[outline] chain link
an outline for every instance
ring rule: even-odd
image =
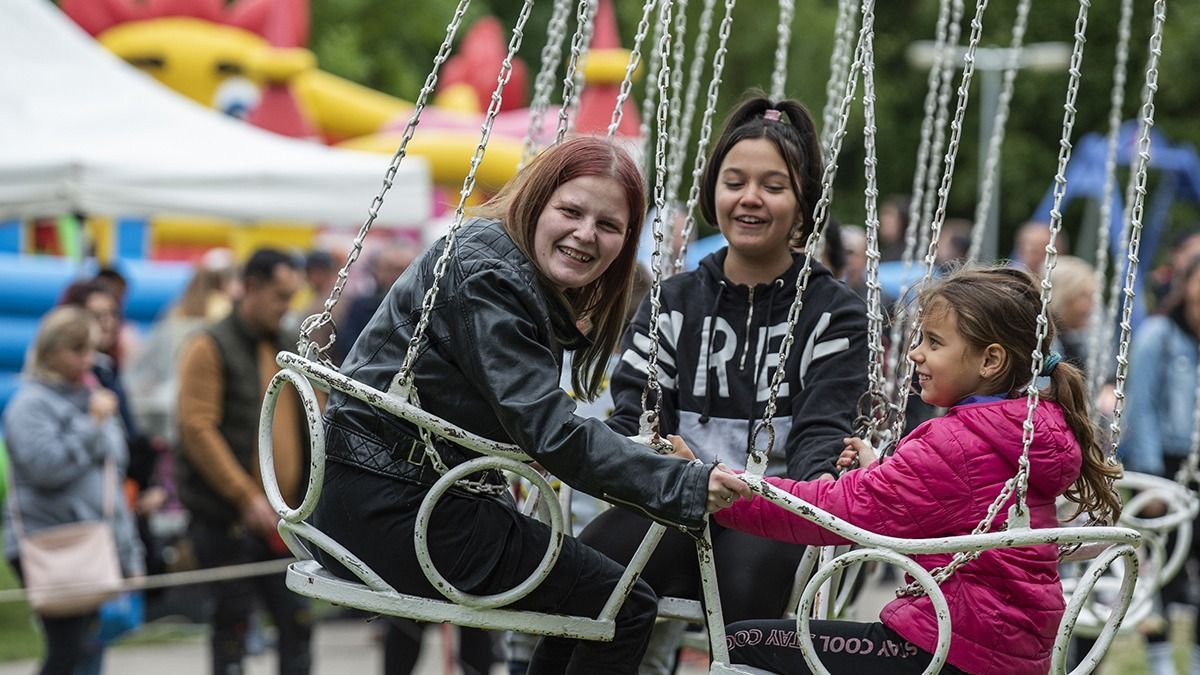
[[[831,141],[830,160],[823,170],[821,195],[814,208],[813,227],[806,242],[804,260],[796,281],[795,298],[788,312],[787,326],[779,351],[778,366],[773,373],[770,390],[763,417],[753,431],[749,451],[752,465],[764,463],[757,446],[759,433],[766,430],[768,437],[765,453],[768,457],[776,441],[773,420],[778,404],[778,393],[787,370],[786,365],[794,342],[797,323],[803,307],[803,296],[811,274],[812,264],[827,218],[829,205],[832,199],[834,179],[838,168],[837,160],[846,132],[851,105],[854,98],[859,71],[865,61],[873,52],[874,0],[862,0],[862,23],[854,59],[851,65],[839,110],[837,126]]]
[[[641,61],[641,48],[648,31],[650,19],[656,4],[656,0],[646,0],[643,7],[643,12],[637,28],[633,45],[616,101],[609,126],[607,130],[607,136],[609,140],[613,139],[620,124],[623,113],[623,107],[631,92],[634,74]]]
[[[1109,268],[1110,229],[1117,178],[1117,153],[1126,88],[1133,7],[1133,0],[1122,0],[1110,103],[1105,164],[1105,180],[1099,218],[1100,225],[1096,252],[1096,268],[1097,282],[1093,296],[1094,308],[1108,307],[1103,297]],[[1094,311],[1090,317],[1088,331],[1087,371],[1089,400],[1097,401],[1105,378],[1102,371],[1109,359],[1112,349],[1110,328],[1115,321],[1117,291],[1115,284],[1120,275],[1114,269],[1111,280],[1115,282],[1110,295],[1114,299],[1111,317],[1107,311]],[[1099,421],[1100,412],[1098,406],[1094,412],[1094,421]]]
[[[903,275],[900,293],[895,302],[889,344],[889,352],[886,362],[893,369],[895,385],[894,393],[897,416],[902,418],[907,404],[910,381],[901,379],[903,365],[901,347],[906,332],[908,308],[905,302],[909,286],[907,281],[912,268],[918,240],[918,232],[921,228],[919,221],[919,205],[923,199],[925,181],[932,150],[932,142],[935,119],[939,113],[939,84],[943,79],[943,71],[947,68],[951,0],[941,0],[935,32],[934,60],[927,78],[927,87],[917,160],[912,187],[912,196],[909,204],[908,225],[905,231],[905,245],[902,256]],[[961,4],[955,1],[955,6],[960,12]],[[900,435],[894,435],[896,441]],[[957,14],[954,23],[958,22]]]
[[[1075,24],[1074,41],[1069,70],[1070,75],[1067,88],[1057,169],[1054,180],[1053,205],[1051,210],[1050,241],[1046,247],[1046,274],[1040,285],[1040,309],[1037,321],[1035,343],[1030,366],[1030,381],[1026,388],[1027,400],[1027,412],[1022,427],[1022,450],[1016,475],[1007,481],[972,534],[990,532],[1002,506],[1015,496],[1015,501],[1002,528],[1006,530],[1013,522],[1028,529],[1029,523],[1026,495],[1030,470],[1028,457],[1035,430],[1033,421],[1040,398],[1037,380],[1044,362],[1042,347],[1048,335],[1049,319],[1049,305],[1052,293],[1052,275],[1057,259],[1055,240],[1061,229],[1062,222],[1061,203],[1066,187],[1065,175],[1072,148],[1070,140],[1076,116],[1075,106],[1081,77],[1080,67],[1082,62],[1090,0],[1080,0],[1080,7]],[[948,564],[931,572],[939,585],[964,565],[980,556],[980,552],[957,552]],[[918,584],[910,584],[897,592],[901,595],[914,596],[922,594],[925,590]]]
[[[484,156],[495,118],[499,111],[503,90],[511,76],[513,59],[523,39],[523,30],[530,13],[534,0],[525,0],[513,31],[505,58],[502,63],[481,130],[481,138],[471,158],[469,170],[459,194],[459,200],[440,255],[436,262],[430,286],[423,298],[420,317],[409,342],[404,360],[393,381],[392,387],[410,398],[416,394],[412,370],[421,342],[430,322],[434,303],[439,291],[440,282],[444,276],[453,250],[455,237],[464,220],[466,201],[474,190],[477,170]]]
[[[878,171],[873,40],[865,40],[863,46],[862,66],[864,123],[864,169],[866,184],[864,193],[865,203],[867,239],[866,251],[867,261],[866,271],[869,365],[868,369],[870,405],[863,437],[877,447],[877,428],[886,410],[887,398],[884,389],[883,365],[884,353],[882,338],[883,325],[882,296],[878,277],[880,257],[877,234],[879,229],[877,169]]]
[[[774,66],[771,80],[772,84],[770,96],[772,100],[781,100],[785,95],[786,84],[788,69],[788,56],[795,10],[794,0],[779,0],[780,13],[777,28],[777,41]]]
[[[336,340],[336,329],[332,317],[332,313],[344,290],[350,270],[361,254],[365,239],[378,215],[386,194],[393,184],[400,165],[406,155],[407,145],[413,136],[429,97],[436,87],[440,67],[448,58],[456,33],[469,6],[471,0],[460,0],[447,26],[445,36],[434,59],[434,63],[414,103],[414,107],[403,133],[398,147],[387,168],[380,191],[373,199],[366,218],[353,241],[352,246],[320,313],[307,317],[302,323],[297,349],[300,355],[333,367],[329,352]],[[325,345],[317,345],[312,339],[312,334],[327,325],[331,327],[330,337]]]
[[[670,202],[676,209],[683,176],[683,167],[686,160],[699,89],[705,64],[715,5],[715,0],[705,0],[699,19],[696,40],[687,80],[687,87],[684,97],[683,110],[677,134],[673,134],[671,150],[669,157],[667,196]],[[678,257],[673,264],[673,271],[677,273],[682,271],[684,263],[682,257]],[[677,249],[686,248],[686,240],[681,234],[675,243]],[[696,148],[696,152],[702,154],[707,152],[706,144]],[[673,223],[676,214],[672,213],[668,222]]]
[[[535,79],[534,92],[529,108],[530,120],[529,129],[523,141],[522,157],[517,169],[518,174],[538,151],[543,131],[544,118],[553,91],[556,74],[562,58],[562,47],[566,33],[566,27],[573,0],[554,0],[551,16],[547,26],[547,41],[541,52],[541,66]]]
[[[982,28],[982,16],[988,6],[988,0],[978,0],[971,23],[971,31],[963,58],[963,72],[958,90],[954,117],[950,122],[950,138],[941,163],[936,165],[941,172],[933,170],[942,140],[942,130],[945,124],[945,114],[948,110],[948,83],[955,69],[949,68],[943,71],[942,88],[939,94],[938,112],[932,146],[931,169],[928,173],[918,230],[921,240],[919,244],[925,248],[922,284],[930,282],[935,265],[937,248],[951,186],[974,66],[975,56]],[[915,327],[919,324],[921,313],[919,303],[914,301],[905,317],[912,329],[906,352],[914,349],[920,336]],[[897,402],[899,413],[893,421],[892,438],[901,439],[908,400],[908,395],[902,395]],[[905,384],[911,382],[915,365],[911,360],[903,359],[900,383]],[[957,16],[953,16],[949,33],[957,43]],[[956,0],[953,15],[961,12],[961,3]],[[934,182],[941,182],[937,191],[932,190]],[[937,207],[929,213],[936,195]],[[948,43],[947,50],[953,49]],[[912,228],[916,223],[910,222]]]
[[[1110,429],[1110,447],[1115,449],[1119,445],[1121,432],[1120,422],[1125,400],[1124,388],[1129,366],[1128,354],[1137,270],[1151,146],[1151,130],[1154,124],[1155,97],[1158,87],[1158,72],[1166,10],[1166,0],[1155,0],[1153,24],[1140,115],[1138,150],[1136,167],[1130,182],[1134,192],[1130,208],[1129,224],[1131,228],[1128,250],[1128,268],[1125,281],[1120,340],[1114,394],[1116,398]]]
[[[858,3],[853,0],[839,0],[837,17],[835,25],[835,40],[830,60],[830,74],[826,84],[826,99],[821,118],[821,146],[825,162],[831,161],[829,150],[832,141],[838,105],[843,97],[853,51],[852,45],[855,39],[856,31],[855,17]]]
[[[687,250],[695,225],[695,207],[699,199],[701,178],[704,172],[707,159],[706,152],[710,139],[720,85],[722,80],[728,43],[736,0],[725,0],[724,15],[718,29],[718,44],[713,57],[713,69],[707,92],[706,106],[702,117],[700,133],[692,173],[692,180],[685,208],[685,223],[679,238],[680,244],[674,267],[676,271],[681,271],[685,263]]]
[[[647,359],[647,385],[643,390],[641,399],[642,411],[649,411],[648,395],[653,391],[654,399],[653,437],[657,437],[661,429],[662,392],[657,373],[657,365],[659,346],[659,322],[661,318],[661,300],[663,232],[663,220],[666,198],[666,152],[667,148],[669,103],[667,96],[671,77],[670,52],[670,25],[672,13],[672,0],[662,0],[658,21],[663,28],[658,45],[661,67],[658,79],[658,100],[656,122],[655,168],[656,172],[654,191],[655,214],[652,224],[654,247],[651,259],[651,268],[653,283],[650,293],[651,311],[649,326],[651,341]]]
[[[660,68],[660,54],[656,47],[650,50],[648,62],[645,93],[643,97],[641,113],[641,121],[639,133],[639,158],[642,163],[643,175],[649,175],[651,170],[652,158],[648,150],[650,140],[652,136],[651,120],[655,119],[658,84],[657,85]],[[652,36],[652,44],[657,45],[661,39],[664,28],[656,21],[654,25],[654,32]]]
[[[598,0],[579,0],[577,12],[577,28],[573,36],[571,47],[571,54],[563,81],[562,103],[559,111],[556,132],[555,144],[560,143],[573,123],[578,94],[581,93],[579,64],[590,48],[592,23]]]
[[[1027,26],[1031,0],[1020,0],[1018,7],[1005,68],[1004,79],[993,122],[979,196],[975,212],[971,241],[968,253],[968,260],[975,261],[978,257],[988,225],[988,215],[992,209],[993,196],[1003,142],[1017,75],[1024,38]]]

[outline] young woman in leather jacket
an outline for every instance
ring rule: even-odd
[[[636,244],[645,213],[644,186],[636,165],[624,151],[601,139],[576,137],[545,151],[459,230],[413,373],[422,408],[478,435],[517,445],[561,480],[589,494],[629,506],[650,517],[686,529],[702,528],[705,514],[749,493],[744,484],[727,471],[654,453],[594,420],[575,416],[575,403],[558,385],[564,349],[574,350],[572,373],[575,391],[595,394],[620,334],[634,269]],[[315,525],[349,548],[401,593],[440,598],[417,564],[412,533],[418,506],[439,475],[414,426],[357,400],[334,393],[325,413],[328,457],[323,495],[314,517]],[[530,574],[550,544],[550,528],[518,513],[500,475],[488,471],[474,490],[454,487],[435,506],[427,529],[431,559],[448,581],[464,592],[480,595],[508,590]],[[345,360],[340,372],[379,389],[386,389],[402,362],[443,244],[439,241],[399,278]],[[640,580],[618,613],[614,640],[603,643],[545,637],[533,655],[530,673],[635,673],[656,614],[656,595]],[[572,615],[597,616],[624,568],[567,536],[546,582],[510,608]],[[447,468],[478,455],[439,438],[435,448]],[[319,556],[322,563],[346,578],[351,574],[327,556]]]

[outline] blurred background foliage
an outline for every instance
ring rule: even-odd
[[[384,0],[312,0],[312,47],[324,69],[409,100],[417,94],[444,34],[455,3]],[[933,39],[938,3],[934,0],[892,0],[877,3],[875,47],[880,197],[911,192],[927,72],[911,65],[904,54],[912,41]],[[1052,73],[1025,69],[1019,73],[1003,151],[1000,191],[1001,253],[1005,252],[1013,230],[1029,216],[1048,189],[1055,172],[1068,73],[1064,69]],[[1200,83],[1190,69],[1200,62],[1200,43],[1188,36],[1200,35],[1200,13],[1188,10],[1182,3],[1170,3],[1156,105],[1156,125],[1174,142],[1200,143]],[[779,9],[774,0],[742,0],[736,5],[716,123],[749,88],[769,88]],[[836,0],[798,0],[789,58],[788,95],[803,101],[818,118],[823,107],[837,8]],[[1120,0],[1092,0],[1074,138],[1106,130]],[[841,155],[833,214],[844,222],[861,222],[864,217],[862,107],[856,103]],[[965,121],[948,216],[973,217],[979,160],[978,73]],[[1025,42],[1072,42],[1079,3],[1062,0],[1034,1]],[[1133,119],[1139,105],[1153,2],[1136,0],[1124,118]],[[983,47],[1009,44],[1017,0],[990,1],[984,16]],[[536,73],[552,2],[546,0],[535,5],[521,51],[532,75]],[[495,14],[510,29],[521,6],[520,0],[473,0],[463,28],[482,15]],[[634,0],[615,0],[625,46],[631,46],[642,4]],[[1172,229],[1191,226],[1197,216],[1196,208],[1180,204],[1171,215]],[[1075,235],[1084,216],[1081,203],[1066,210],[1066,228]],[[694,36],[703,2],[691,0],[688,7],[689,36]],[[964,40],[975,3],[967,1]],[[710,73],[714,36],[705,59]],[[717,2],[717,21],[725,3]]]

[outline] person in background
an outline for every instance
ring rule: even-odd
[[[369,260],[369,270],[374,281],[373,291],[351,299],[344,320],[344,325],[339,328],[335,345],[335,352],[338,364],[345,358],[397,279],[405,272],[415,259],[418,251],[414,244],[404,239],[397,239]]]
[[[280,338],[280,324],[301,282],[298,262],[274,249],[259,249],[247,260],[242,273],[242,295],[226,318],[207,328],[189,343],[182,356],[178,401],[181,449],[177,478],[181,501],[191,512],[189,531],[198,561],[204,568],[269,560],[290,556],[276,530],[278,517],[266,498],[258,466],[258,419],[267,385],[276,372],[275,354],[285,347]],[[282,573],[215,583],[212,588],[215,599],[211,639],[211,672],[215,675],[242,674],[249,620],[256,595],[273,617],[278,633],[279,672],[283,675],[304,675],[310,672],[312,618],[307,600],[287,589]],[[298,395],[287,389],[280,394],[274,420],[273,450],[276,474],[282,494],[289,503],[298,504],[308,477],[307,431]]]
[[[5,555],[19,575],[20,571],[19,551],[12,518],[16,513],[25,536],[53,526],[105,517],[106,464],[113,464],[119,481],[129,461],[115,393],[98,386],[90,371],[101,331],[89,312],[71,305],[53,309],[42,320],[27,359],[23,381],[6,408],[3,419],[11,485],[4,514]],[[90,640],[99,628],[98,610],[75,616],[39,616],[46,640],[45,658],[39,671],[43,675],[70,675],[94,663],[98,670],[102,653]],[[145,574],[142,546],[124,499],[114,498],[112,524],[123,574],[130,577]]]
[[[879,208],[879,241],[881,260],[885,262],[901,260],[905,247],[905,238],[909,223],[910,198],[906,195],[893,195],[884,202]]]
[[[1170,292],[1174,280],[1182,274],[1187,263],[1193,258],[1200,255],[1200,223],[1193,223],[1172,240],[1167,259],[1150,273],[1148,283],[1150,287],[1155,306],[1159,306]]]
[[[1050,242],[1050,224],[1040,221],[1032,220],[1025,223],[1019,228],[1015,237],[1013,255],[1011,261],[1011,265],[1030,272],[1039,277],[1043,276],[1045,271],[1046,249]],[[1069,252],[1069,243],[1065,231],[1060,231],[1056,240],[1056,248],[1061,255]]]
[[[1200,406],[1196,398],[1198,352],[1200,348],[1200,254],[1185,263],[1175,279],[1175,284],[1157,312],[1143,321],[1133,337],[1124,415],[1125,430],[1121,436],[1121,455],[1128,470],[1173,478],[1186,461],[1192,446],[1192,434]],[[1169,622],[1147,637],[1147,654],[1152,675],[1173,674],[1175,665],[1169,635]],[[1187,574],[1182,572],[1163,589],[1163,607],[1172,602],[1188,603]],[[1200,666],[1200,626],[1199,622],[1190,644],[1184,673]],[[1193,537],[1189,560],[1200,563],[1200,543]],[[1138,514],[1147,517],[1162,515],[1164,509],[1156,505]]]
[[[970,221],[962,218],[948,218],[944,222],[940,232],[935,260],[935,266],[941,273],[947,273],[962,266],[967,260],[970,247],[972,226]]]
[[[1055,347],[1067,362],[1082,370],[1086,370],[1088,355],[1088,329],[1095,306],[1095,293],[1097,286],[1095,267],[1083,260],[1073,256],[1059,256],[1052,276],[1053,292],[1050,303],[1050,310],[1058,330],[1058,335]]]

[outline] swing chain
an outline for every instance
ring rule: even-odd
[[[419,93],[398,147],[387,168],[381,189],[373,199],[366,219],[361,226],[353,242],[345,263],[339,271],[334,285],[320,313],[307,317],[302,324],[297,351],[306,358],[320,360],[323,364],[333,367],[328,352],[336,341],[336,329],[332,317],[332,312],[343,292],[352,266],[361,254],[365,239],[382,206],[385,195],[392,185],[400,165],[406,155],[407,145],[413,136],[421,115],[429,97],[436,87],[440,68],[448,58],[456,33],[469,6],[471,0],[460,0],[446,30],[445,36],[434,59],[434,64]],[[312,334],[327,324],[332,327],[329,339],[325,345],[317,345],[312,339]]]
[[[1120,129],[1123,119],[1122,111],[1125,99],[1133,7],[1133,0],[1122,0],[1113,77],[1113,85],[1110,96],[1109,127],[1106,141],[1105,180],[1100,208],[1098,238],[1096,252],[1096,271],[1097,281],[1093,296],[1094,307],[1105,307],[1104,290],[1109,266],[1110,226],[1117,179],[1117,155]],[[1115,299],[1118,292],[1115,286],[1111,291],[1114,302],[1111,316],[1105,311],[1095,311],[1089,319],[1087,362],[1089,400],[1097,401],[1105,378],[1101,370],[1110,358],[1111,352],[1109,328],[1115,320]],[[1115,269],[1111,275],[1114,282],[1120,277]],[[1098,408],[1093,418],[1099,420]]]
[[[1116,401],[1110,426],[1111,447],[1115,448],[1119,445],[1121,432],[1120,422],[1125,400],[1124,388],[1129,366],[1128,356],[1137,269],[1151,147],[1150,131],[1154,124],[1154,98],[1158,88],[1158,72],[1166,10],[1166,0],[1156,0],[1154,6],[1154,16],[1142,103],[1136,170],[1130,181],[1133,197],[1130,201],[1129,222],[1131,229],[1128,252],[1128,268],[1125,282],[1117,372],[1114,393]]]
[[[452,222],[445,236],[443,248],[435,264],[430,286],[423,297],[420,317],[409,342],[404,360],[393,381],[393,386],[410,397],[415,396],[415,385],[413,375],[413,365],[425,333],[431,320],[433,305],[453,251],[456,235],[464,220],[466,201],[474,190],[478,168],[484,156],[493,125],[502,101],[502,93],[511,76],[513,60],[522,41],[524,27],[529,17],[534,0],[525,0],[513,30],[506,55],[502,63],[481,129],[481,136],[471,158],[470,167],[459,194],[459,198]]]
[[[654,247],[651,259],[652,287],[650,294],[651,310],[649,329],[651,333],[651,342],[647,360],[647,385],[642,392],[641,401],[643,412],[648,410],[650,391],[654,392],[654,434],[659,434],[661,428],[662,392],[657,371],[660,323],[664,318],[661,311],[661,300],[663,232],[666,187],[665,182],[669,103],[667,99],[668,88],[671,77],[671,67],[669,63],[671,44],[669,30],[672,13],[672,0],[661,0],[659,23],[665,28],[659,40],[661,70],[658,79],[658,98],[656,124],[655,166],[656,172],[654,189],[655,214],[652,224]]]
[[[879,227],[877,170],[878,165],[873,39],[863,43],[862,67],[864,123],[864,170],[866,186],[864,191],[867,238],[866,256],[867,262],[866,272],[869,363],[868,373],[871,407],[868,415],[864,439],[876,443],[876,430],[882,414],[886,414],[886,398],[884,392],[882,335],[883,323],[881,292],[878,275],[880,256],[878,245],[878,231]]]
[[[640,64],[641,60],[641,48],[648,32],[650,19],[656,4],[656,0],[645,0],[642,15],[638,24],[634,40],[609,125],[607,129],[607,137],[611,141],[614,137],[622,119],[624,105],[631,93],[634,73]]]
[[[566,33],[566,26],[573,0],[554,0],[551,17],[547,26],[547,41],[541,52],[541,66],[535,80],[534,91],[530,106],[530,124],[528,132],[523,141],[522,157],[517,169],[518,174],[538,151],[542,134],[545,113],[548,108],[557,72],[562,56],[561,51]]]
[[[695,206],[699,200],[701,178],[704,172],[707,159],[705,149],[709,146],[719,90],[724,70],[728,42],[736,0],[725,0],[723,17],[718,29],[718,44],[713,57],[713,69],[707,90],[705,111],[702,117],[700,133],[692,173],[692,180],[685,208],[685,223],[679,238],[680,245],[674,266],[676,272],[682,271],[685,263],[688,244],[695,226]]]
[[[851,46],[856,35],[854,17],[857,12],[857,3],[853,0],[839,0],[837,17],[835,25],[835,41],[830,60],[830,74],[826,84],[826,99],[821,118],[822,123],[820,139],[823,157],[826,162],[831,161],[830,150],[835,126],[835,116],[838,110],[838,105],[844,94],[844,89],[850,67],[853,50]]]
[[[989,142],[979,195],[976,207],[971,242],[968,252],[968,260],[974,260],[978,258],[988,223],[988,215],[992,208],[995,185],[1011,102],[1013,96],[1022,48],[1028,22],[1031,0],[1021,0],[1017,8],[1002,86],[992,124],[992,134]]]
[[[555,144],[560,143],[564,138],[572,122],[581,83],[579,66],[581,60],[588,52],[590,45],[592,23],[597,5],[597,0],[579,0],[577,11],[577,27],[572,39],[571,54],[563,81],[562,102],[558,116]]]
[[[713,23],[715,0],[705,0],[699,19],[693,56],[688,74],[686,91],[684,95],[682,116],[677,129],[673,130],[668,173],[668,198],[675,209],[679,207],[679,193],[683,177],[683,168],[689,148],[689,144],[697,100]],[[706,147],[700,147],[695,150],[699,153],[706,153]],[[681,240],[675,239],[676,247],[682,245]],[[683,269],[676,265],[673,271],[678,272]],[[674,223],[674,212],[669,222]]]
[[[771,80],[772,84],[770,96],[772,100],[779,100],[784,97],[788,70],[788,56],[795,10],[794,0],[779,0],[780,13],[777,28],[777,41],[774,66]]]

